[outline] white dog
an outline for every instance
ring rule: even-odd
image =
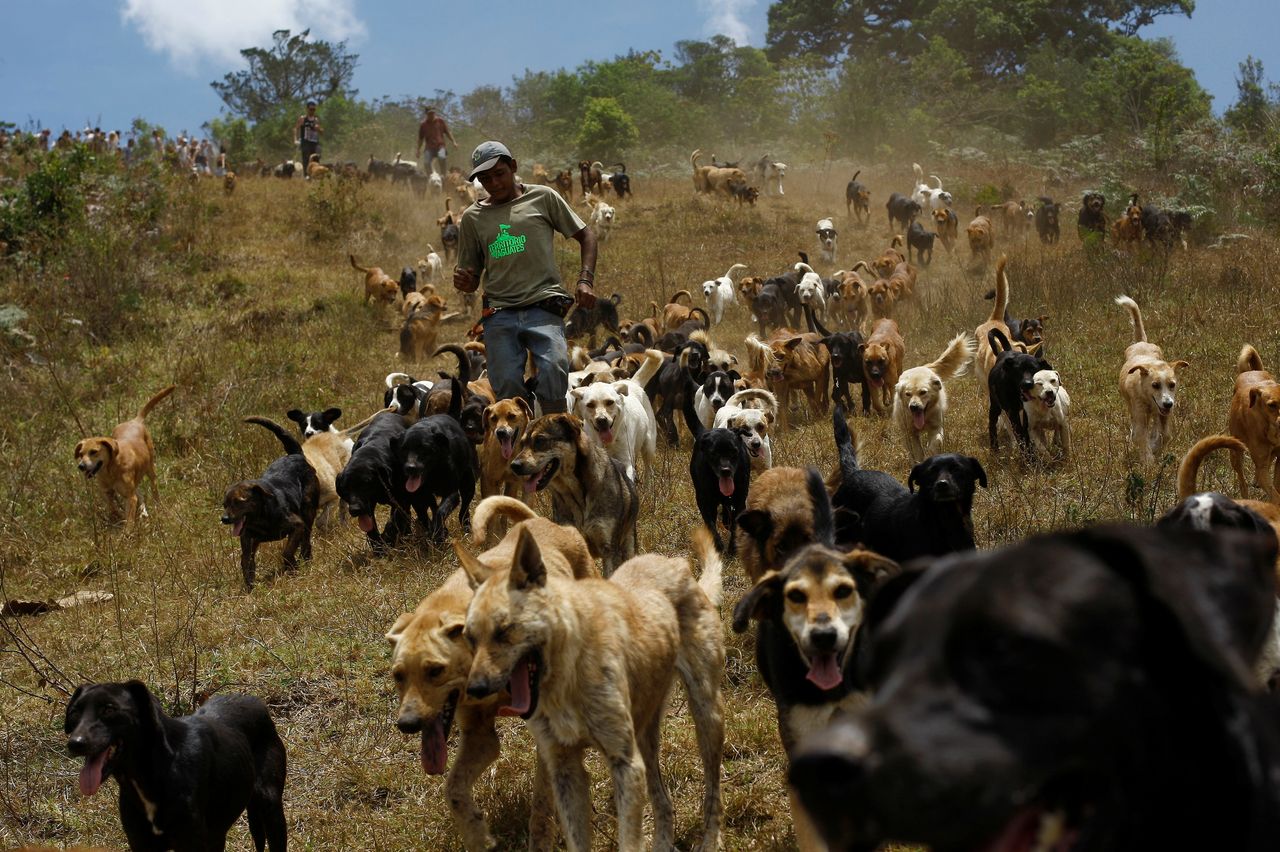
[[[711,317],[713,324],[719,325],[722,321],[725,310],[728,304],[737,304],[736,293],[736,284],[739,274],[747,269],[747,265],[740,263],[735,263],[724,275],[717,279],[705,281],[702,288],[707,304],[708,313]]]
[[[953,199],[951,194],[942,189],[941,180],[935,175],[929,176],[938,186],[930,187],[924,180],[923,170],[918,163],[913,163],[916,181],[916,185],[911,198],[925,210],[940,209],[952,206]]]
[[[752,468],[757,471],[772,468],[772,455],[769,431],[777,416],[777,405],[775,396],[768,390],[752,388],[737,392],[715,413],[714,428],[728,428],[738,434],[749,452]]]
[[[913,462],[918,463],[942,451],[944,434],[943,419],[948,405],[944,382],[965,373],[974,358],[976,343],[971,333],[963,332],[955,337],[937,360],[925,366],[910,368],[902,373],[895,387],[892,418],[903,438]]]
[[[831,218],[824,218],[817,221],[816,231],[820,246],[820,256],[824,262],[832,264],[836,263],[837,241],[838,235]]]
[[[769,195],[771,186],[776,187],[778,196],[785,195],[783,184],[787,168],[787,164],[773,161],[770,154],[766,154],[760,160],[755,163],[753,170],[760,184],[764,187],[765,195]]]
[[[796,288],[796,294],[802,305],[808,305],[821,319],[826,320],[826,286],[820,277],[807,263],[796,263],[794,269],[803,274]]]
[[[592,211],[587,224],[591,225],[599,241],[604,241],[607,237],[615,222],[616,213],[614,207],[587,193],[586,200]]]
[[[642,455],[647,465],[652,466],[656,450],[656,422],[652,406],[643,386],[657,373],[663,362],[664,352],[647,349],[645,361],[633,378],[611,382],[597,381],[570,390],[570,408],[583,422],[588,438],[602,445],[608,454],[623,464],[627,475],[633,483],[637,481],[635,466],[637,457]]]
[[[443,261],[432,245],[427,243],[428,254],[418,262],[418,277],[421,282],[428,283],[443,282]]]
[[[1066,389],[1062,387],[1059,372],[1052,370],[1040,370],[1033,375],[1034,388],[1029,397],[1024,397],[1023,406],[1027,416],[1030,435],[1037,450],[1049,456],[1060,453],[1063,460],[1070,458],[1070,431],[1068,418],[1071,401]]]

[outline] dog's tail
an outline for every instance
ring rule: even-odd
[[[1254,347],[1249,344],[1245,344],[1240,352],[1237,362],[1237,374],[1249,371],[1263,371],[1264,369],[1260,356]]]
[[[723,569],[722,561],[711,534],[705,525],[699,524],[691,533],[693,550],[702,566],[702,571],[697,584],[713,605],[718,608],[721,604],[723,589]]]
[[[692,305],[692,296],[689,290],[681,289],[683,290],[676,291],[668,300],[668,304],[681,304]],[[679,301],[682,296],[689,301],[682,303]]]
[[[934,181],[936,185],[935,189],[938,191],[942,191],[942,184],[939,177],[935,175],[930,175],[930,178]]]
[[[1179,465],[1177,483],[1179,500],[1183,500],[1197,492],[1197,479],[1200,466],[1208,455],[1220,449],[1226,449],[1241,453],[1247,452],[1246,444],[1231,435],[1215,435],[1203,438],[1191,447]]]
[[[825,328],[817,318],[811,306],[807,305],[804,306],[807,321],[810,333],[819,333],[824,337],[829,337],[832,333]]]
[[[749,388],[735,392],[725,404],[741,406],[745,403],[757,401],[767,404],[766,410],[772,412],[776,417],[777,409],[777,401],[775,396],[772,392],[762,388]]]
[[[1004,333],[998,328],[993,328],[988,331],[988,340],[989,346],[997,356],[1002,353],[1013,349],[1014,347]]]
[[[701,315],[701,320],[704,329],[709,328],[711,324],[709,315],[702,307],[694,307],[690,309],[689,318],[693,319],[695,314]]]
[[[695,393],[692,379],[686,378],[686,386],[684,397],[683,413],[686,421],[686,425],[696,441],[703,432],[707,431],[696,411],[694,399]]]
[[[359,271],[363,272],[368,273],[368,269],[357,264],[356,260],[352,253],[349,257],[350,263],[352,267]]]
[[[487,528],[493,517],[498,516],[514,523],[536,518],[536,514],[531,507],[515,498],[503,495],[495,495],[483,499],[475,508],[472,515],[472,543],[478,546],[483,546],[487,538]]]
[[[850,180],[850,183],[856,181],[861,172],[859,168],[853,175]]]
[[[924,183],[924,175],[922,167],[917,163],[913,163],[913,169],[915,176],[915,181],[917,185]]]
[[[340,432],[344,436],[351,436],[357,434],[363,429],[373,422],[378,415],[384,413],[398,413],[393,409],[391,407],[380,409],[361,421],[351,426],[345,428]]]
[[[748,350],[748,362],[752,371],[763,377],[766,373],[768,364],[772,354],[771,349],[758,338],[756,334],[751,333],[744,340]]]
[[[804,264],[809,264],[809,258],[806,252],[802,251],[796,252]]]
[[[1007,255],[1002,255],[997,263],[996,272],[995,300],[988,321],[993,322],[1003,322],[1009,301],[1009,285],[1007,271],[1008,260]]]
[[[835,547],[835,524],[830,497],[820,473],[815,468],[809,468],[806,473],[806,487],[811,501],[813,514],[813,540],[829,547]]]
[[[870,275],[878,277],[878,275],[871,267],[866,260],[860,260],[851,267],[850,272],[855,274],[860,268],[865,271]]]
[[[432,244],[428,243],[427,242],[427,247],[429,251],[429,255],[431,253],[436,253],[436,250]]]
[[[693,170],[696,171],[700,168],[698,162],[698,161],[702,154],[701,149],[696,149],[691,152],[690,159]]]
[[[388,374],[385,379],[385,384],[386,388],[391,389],[401,384],[413,384],[415,381],[412,376],[402,372],[394,372]]]
[[[659,305],[654,300],[650,300],[649,304],[651,310],[650,319],[658,319],[661,309]]]
[[[740,263],[734,263],[727,271],[724,277],[729,278],[732,283],[736,284],[741,272],[745,271],[749,268],[746,264]]]
[[[450,377],[450,400],[447,415],[455,420],[460,420],[463,401],[466,394],[466,386],[459,379]],[[424,396],[419,405],[419,416],[422,416],[426,400]]]
[[[847,481],[860,467],[858,459],[858,449],[856,436],[849,426],[846,420],[843,406],[838,405],[833,410],[833,432],[839,459],[839,467],[843,480]]]
[[[433,355],[438,356],[445,353],[452,354],[456,359],[458,363],[458,369],[457,376],[459,380],[464,386],[471,381],[471,369],[470,360],[462,346],[455,344],[446,344],[437,348]]]
[[[279,424],[267,418],[254,415],[245,418],[243,422],[256,424],[262,426],[275,434],[282,444],[287,454],[302,454],[302,448],[297,439],[287,430]]]
[[[157,404],[172,393],[176,389],[176,385],[170,385],[158,392],[145,403],[139,411],[138,418],[140,420],[144,419],[153,409]]]
[[[902,235],[894,235],[890,247],[892,249],[898,249],[904,245],[904,239]]]
[[[806,262],[795,263],[794,267],[795,271],[807,274],[812,273],[816,274],[810,265]]]
[[[635,323],[630,330],[630,336],[633,341],[639,343],[647,348],[652,348],[654,341],[653,331],[649,326],[642,323]]]
[[[976,351],[976,341],[972,335],[967,332],[963,332],[954,337],[940,358],[928,365],[944,382],[952,378],[964,375],[974,358]]]
[[[1115,299],[1115,303],[1127,309],[1130,315],[1130,319],[1134,332],[1134,342],[1147,342],[1147,337],[1140,309],[1136,302],[1129,297],[1121,295]]]
[[[650,348],[646,350],[644,354],[645,358],[640,367],[632,377],[633,381],[637,382],[641,387],[645,386],[661,368],[665,359],[665,353],[659,350]]]

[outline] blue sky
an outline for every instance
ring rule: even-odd
[[[481,84],[505,85],[526,69],[545,70],[609,58],[630,48],[662,50],[668,56],[675,41],[723,32],[750,44],[763,45],[768,0],[649,0],[640,6],[608,0],[587,5],[577,0],[547,0],[477,21],[477,5],[411,0],[220,0],[208,3],[182,3],[175,0],[13,0],[5,3],[6,45],[0,56],[0,118],[24,125],[30,120],[57,130],[91,124],[124,129],[135,115],[162,124],[173,134],[183,129],[195,131],[222,106],[208,84],[237,66],[239,48],[255,43],[266,44],[273,29],[310,27],[317,38],[348,39],[361,60],[353,82],[363,97],[433,94],[437,88],[465,92]],[[1194,19],[1163,18],[1143,34],[1171,36],[1220,111],[1234,101],[1237,64],[1249,53],[1262,59],[1270,80],[1280,79],[1280,34],[1274,0],[1200,0]]]

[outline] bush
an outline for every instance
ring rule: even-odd
[[[309,239],[315,242],[328,242],[336,238],[348,236],[359,220],[366,215],[366,196],[361,182],[351,179],[334,178],[312,181],[305,203],[306,217],[305,227]]]
[[[614,98],[601,98],[588,98],[577,138],[577,145],[584,158],[616,161],[624,159],[628,150],[639,142],[639,133],[633,120]]]

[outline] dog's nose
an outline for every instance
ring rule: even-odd
[[[80,756],[85,755],[88,751],[88,742],[86,738],[81,736],[70,737],[67,743],[67,748],[69,753],[74,756]]]
[[[958,496],[958,490],[954,482],[949,478],[941,478],[936,481],[932,490],[935,499],[952,499]]]
[[[488,680],[482,679],[469,680],[467,687],[467,693],[471,698],[479,700],[493,694],[496,690]]]
[[[835,627],[831,625],[814,627],[810,630],[809,637],[811,646],[816,650],[826,652],[834,650],[837,638],[837,632]]]
[[[228,515],[223,514],[220,520],[222,524],[233,524],[235,521],[235,519]]]
[[[410,734],[419,733],[423,727],[421,717],[416,714],[410,713],[403,713],[397,720],[397,726],[400,731],[405,734]]]
[[[1161,409],[1167,412],[1171,410],[1174,406],[1174,400],[1166,398],[1167,399],[1162,400],[1160,405]]]

